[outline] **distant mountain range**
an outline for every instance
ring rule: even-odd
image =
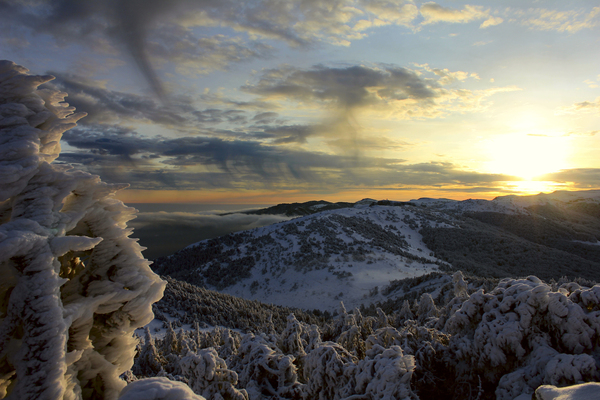
[[[157,273],[236,296],[292,307],[307,309],[334,310],[342,300],[347,307],[388,302],[404,294],[400,282],[430,273],[460,270],[476,276],[496,278],[535,275],[545,280],[558,279],[564,276],[600,282],[600,191],[558,192],[533,196],[504,196],[491,200],[467,200],[463,201],[424,198],[407,202],[365,199],[355,203],[333,203],[322,201],[286,204],[249,212],[253,214],[279,214],[299,217],[277,224],[199,242],[168,257],[156,259],[152,267]]]

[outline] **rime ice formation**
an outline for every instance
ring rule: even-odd
[[[67,94],[37,87],[54,77],[27,75],[28,70],[9,61],[0,61],[0,277],[0,398],[17,399],[65,399],[92,398],[116,399],[126,383],[118,376],[132,367],[136,342],[132,332],[154,318],[150,306],[162,296],[164,284],[150,269],[136,240],[129,238],[131,231],[126,225],[136,212],[111,196],[127,185],[112,185],[101,182],[99,177],[52,163],[59,155],[61,134],[74,126],[85,113],[77,113],[63,101]]]

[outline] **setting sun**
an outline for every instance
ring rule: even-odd
[[[486,142],[485,146],[488,158],[487,167],[491,172],[500,173],[522,178],[526,181],[531,181],[541,175],[568,168],[569,145],[568,138],[562,137],[540,136],[517,134],[510,134],[494,138]]]

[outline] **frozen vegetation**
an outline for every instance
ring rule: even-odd
[[[379,202],[367,199],[355,204],[332,207],[316,202],[299,219],[203,242],[154,263],[154,268],[166,277],[164,282],[151,270],[126,224],[136,213],[112,196],[125,185],[105,185],[99,178],[53,162],[60,152],[60,136],[83,116],[63,102],[66,94],[37,87],[53,77],[28,75],[26,69],[8,61],[0,61],[0,398],[10,399],[233,400],[285,399],[320,400],[429,399],[597,399],[600,374],[600,285],[596,285],[600,210],[597,193],[577,198],[563,193],[548,197],[499,199],[495,204],[425,199],[409,203]],[[282,301],[288,297],[305,311],[256,302],[256,293]],[[312,302],[289,294],[303,292]],[[322,293],[332,289],[339,294],[331,297]],[[212,290],[243,295],[251,300]]]
[[[534,276],[521,279],[492,280],[466,276],[457,272],[450,275],[437,273],[404,282],[403,292],[420,294],[406,297],[386,311],[376,307],[365,307],[349,311],[341,304],[336,312],[312,314],[294,311],[285,318],[286,309],[212,292],[170,279],[167,292],[177,292],[158,303],[163,326],[154,332],[145,331],[133,371],[137,377],[157,376],[187,382],[196,392],[210,399],[217,398],[216,387],[223,398],[280,399],[531,399],[537,388],[541,387],[538,398],[547,399],[558,393],[568,399],[590,399],[598,385],[577,386],[561,391],[556,388],[599,381],[600,287],[591,282],[562,280],[546,284]],[[209,328],[202,314],[195,321],[187,311],[186,299],[194,299],[199,290],[203,291],[207,304],[226,321],[220,326]],[[236,322],[245,310],[254,319],[243,328]],[[203,383],[198,382],[200,375],[205,377]],[[423,290],[437,287],[432,293]]]

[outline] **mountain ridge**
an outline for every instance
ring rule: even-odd
[[[473,200],[421,199],[404,202],[364,199],[356,203],[331,203],[323,201],[285,204],[268,208],[264,212],[280,211],[310,213],[287,221],[196,243],[170,256],[156,259],[152,268],[158,273],[239,297],[308,309],[335,310],[340,300],[353,307],[388,301],[391,282],[437,271],[463,271],[483,277],[501,277],[535,275],[547,280],[565,276],[600,281],[600,219],[580,211],[582,204],[593,210],[600,204],[599,193],[583,192],[581,196],[561,193],[528,199],[502,197],[491,200]]]

